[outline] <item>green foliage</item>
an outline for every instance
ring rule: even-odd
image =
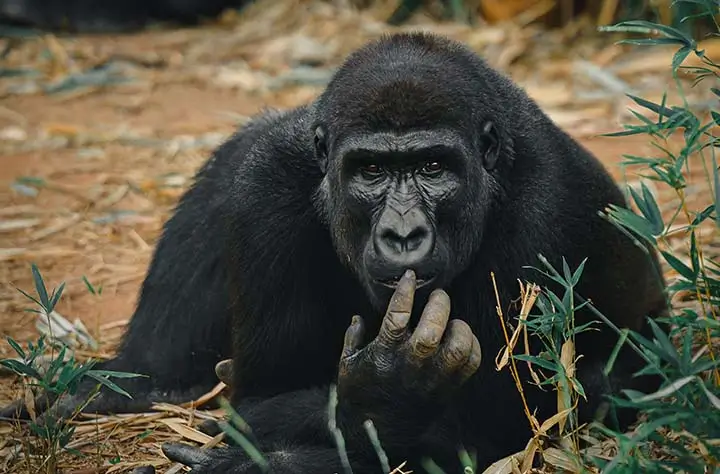
[[[73,355],[69,355],[67,346],[54,342],[48,343],[44,334],[34,343],[29,341],[27,349],[23,349],[17,341],[8,337],[8,343],[18,356],[0,360],[0,364],[13,372],[22,378],[26,394],[32,387],[52,400],[67,395],[75,395],[81,382],[88,377],[98,382],[96,390],[89,395],[85,403],[89,403],[96,394],[101,385],[121,395],[132,398],[130,394],[113,382],[110,378],[132,378],[142,376],[137,374],[94,369],[97,361],[78,362]],[[67,423],[51,408],[44,413],[34,413],[34,408],[30,408],[32,419],[29,423],[30,433],[37,437],[46,455],[44,463],[47,472],[54,472],[58,454],[66,448],[74,433],[75,427]],[[56,290],[48,291],[41,273],[34,263],[31,268],[36,293],[35,297],[18,288],[23,295],[36,304],[39,308],[29,308],[27,311],[49,316],[59,301],[65,287],[63,282]],[[40,367],[39,360],[50,349],[50,361],[46,368]]]
[[[713,0],[677,0],[656,2],[645,0],[621,0],[619,4],[617,19],[622,20],[631,18],[636,19],[640,18],[654,22],[666,23],[676,31],[688,35],[700,36],[713,26],[713,19],[708,13],[714,11],[717,2]]]
[[[621,347],[628,346],[642,357],[646,365],[638,374],[660,374],[664,382],[657,392],[648,394],[627,390],[611,399],[611,410],[623,407],[638,408],[642,419],[631,433],[619,433],[597,423],[591,425],[588,432],[595,440],[616,442],[617,454],[610,459],[580,450],[577,441],[564,449],[571,459],[581,458],[586,469],[607,473],[666,472],[703,473],[720,468],[720,358],[716,351],[720,328],[720,263],[704,255],[700,227],[716,236],[720,227],[720,170],[716,154],[720,141],[716,135],[720,117],[716,101],[710,110],[693,111],[688,104],[679,72],[693,80],[691,88],[710,81],[709,90],[720,100],[720,65],[709,58],[685,29],[639,20],[624,22],[601,30],[647,35],[626,39],[620,42],[644,47],[674,45],[678,47],[669,66],[682,101],[680,105],[669,105],[665,95],[659,104],[633,95],[629,96],[643,111],[632,113],[639,123],[625,125],[623,130],[607,136],[647,135],[657,152],[654,156],[624,155],[624,166],[639,169],[641,177],[673,192],[677,197],[677,207],[669,213],[663,213],[648,185],[641,182],[639,189],[628,187],[628,200],[636,210],[610,205],[602,215],[643,248],[645,243],[656,250],[659,256],[677,275],[667,286],[667,302],[690,298],[694,305],[673,311],[664,321],[649,321],[653,337],[648,338],[630,330],[621,330],[573,289],[581,277],[583,264],[572,272],[564,262],[560,273],[541,258],[548,270],[541,273],[564,289],[561,295],[545,289],[535,303],[540,314],[530,314],[522,324],[542,342],[544,349],[539,355],[515,354],[512,358],[529,363],[545,377],[536,381],[541,385],[554,387],[565,398],[563,406],[572,406],[577,398],[585,396],[582,387],[567,368],[569,361],[562,359],[563,346],[580,332],[594,329],[589,325],[574,327],[574,312],[584,305],[618,334],[618,342],[604,372],[608,374]],[[690,168],[702,170],[711,203],[692,210],[686,198]],[[720,30],[716,18],[720,12],[720,3],[710,0],[676,1],[673,6],[692,3],[694,14],[681,19],[680,23],[704,19],[716,26],[715,36]],[[669,242],[671,232],[675,240],[680,234],[684,239],[685,255]],[[700,66],[687,67],[682,64],[692,55],[699,59]],[[678,151],[671,151],[670,138],[683,138]],[[572,414],[567,419],[569,433],[574,433],[577,423]],[[661,322],[668,322],[671,329],[669,336],[660,329]]]
[[[699,231],[701,226],[708,227],[716,236],[720,223],[720,172],[716,152],[719,142],[714,133],[720,121],[717,101],[705,120],[688,106],[677,72],[682,71],[695,78],[692,88],[711,80],[710,90],[719,98],[720,65],[707,57],[685,30],[644,21],[628,21],[602,30],[647,34],[648,38],[623,40],[641,46],[674,45],[678,47],[670,66],[683,102],[677,106],[667,106],[665,96],[660,104],[639,97],[629,96],[645,113],[633,112],[640,124],[624,126],[624,131],[608,135],[614,136],[645,134],[652,138],[659,154],[650,157],[626,155],[624,165],[643,168],[643,178],[674,190],[679,202],[668,222],[664,219],[652,194],[644,183],[639,190],[629,189],[629,195],[638,212],[611,206],[604,216],[634,239],[649,243],[678,275],[668,286],[668,301],[680,293],[690,295],[696,304],[692,307],[674,311],[668,319],[672,329],[670,338],[662,332],[656,322],[650,321],[653,334],[652,341],[632,331],[618,331],[621,343],[629,345],[647,361],[647,366],[639,373],[661,373],[665,381],[657,393],[645,394],[627,390],[612,399],[614,407],[632,407],[640,410],[643,419],[632,434],[617,433],[601,425],[592,425],[591,430],[598,439],[616,439],[618,454],[609,460],[588,455],[585,460],[587,465],[609,473],[664,472],[705,473],[710,465],[717,469],[720,464],[720,361],[713,343],[720,335],[718,304],[720,300],[720,264],[703,254]],[[704,169],[707,187],[712,204],[700,209],[690,209],[685,195],[690,167]],[[720,30],[715,19],[719,12],[718,2],[709,0],[677,1],[672,4],[694,3],[695,13],[681,22],[706,16]],[[535,321],[529,320],[536,332],[564,337],[546,308],[539,305],[544,313]],[[687,255],[678,255],[668,243],[670,231],[677,235],[680,231],[686,240]],[[541,364],[535,359],[519,356],[544,368],[557,369],[557,348],[546,343],[554,355]],[[684,140],[679,152],[673,152],[665,144],[678,133]],[[571,302],[566,295],[562,301],[548,294],[555,308],[572,308]],[[682,64],[692,53],[700,60],[701,66],[688,68]],[[565,270],[564,283],[572,281]],[[561,320],[569,312],[560,310]]]

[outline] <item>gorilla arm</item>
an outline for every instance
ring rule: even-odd
[[[365,331],[362,319],[356,315],[346,333],[339,370],[337,424],[344,438],[351,466],[358,472],[378,469],[377,455],[363,427],[365,419],[371,419],[377,428],[382,446],[394,465],[408,460],[412,465],[425,455],[446,463],[457,463],[456,447],[461,441],[447,435],[455,430],[442,430],[451,420],[448,402],[465,380],[478,369],[481,358],[479,343],[467,324],[459,320],[449,320],[450,302],[446,293],[437,290],[432,294],[414,331],[410,334],[407,327],[411,314],[415,288],[414,272],[406,272],[392,297],[377,337],[363,348],[359,348]],[[265,453],[272,472],[336,472],[343,467],[328,426],[328,386],[286,393],[265,400],[241,402],[236,410],[250,427],[258,448]],[[198,473],[209,472],[232,473],[247,472],[254,462],[239,448],[207,451],[176,444],[168,444],[162,448],[168,457],[192,467]]]

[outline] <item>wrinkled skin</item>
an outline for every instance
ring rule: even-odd
[[[357,417],[360,422],[369,418],[376,421],[378,427],[389,439],[415,437],[424,432],[435,420],[430,416],[423,418],[415,416],[413,412],[403,410],[393,399],[415,399],[414,403],[405,405],[410,409],[422,408],[422,412],[428,414],[441,413],[443,407],[462,384],[478,369],[481,359],[480,344],[467,323],[459,319],[449,320],[450,302],[447,293],[438,289],[431,294],[415,329],[409,332],[408,325],[412,312],[416,280],[413,271],[407,271],[402,278],[389,304],[378,334],[372,342],[362,348],[364,328],[362,318],[355,316],[345,336],[345,343],[339,366],[338,391],[340,406],[345,415]],[[363,390],[368,386],[383,387],[384,390],[372,391]]]
[[[337,386],[337,420],[354,473],[377,472],[380,465],[363,423],[372,419],[392,468],[407,460],[405,470],[422,471],[423,458],[430,457],[447,472],[461,472],[458,449],[476,454],[479,469],[525,446],[531,435],[512,376],[481,360],[481,352],[493,356],[505,345],[497,314],[495,287],[507,321],[515,325],[519,281],[533,281],[558,293],[563,290],[536,270],[540,253],[557,269],[564,259],[573,270],[586,261],[577,291],[619,327],[637,330],[649,337],[645,318],[664,314],[666,304],[656,255],[645,251],[598,214],[610,204],[625,205],[621,192],[596,159],[561,130],[520,89],[462,45],[423,33],[383,37],[350,55],[321,96],[311,104],[284,112],[264,112],[242,128],[211,156],[165,226],[121,349],[104,368],[146,374],[149,378],[115,380],[135,398],[128,400],[105,391],[86,411],[103,413],[147,409],[152,401],[182,402],[195,398],[218,382],[214,370],[217,363],[232,356],[230,381],[233,405],[253,431],[247,434],[275,473],[343,473],[342,460],[327,422],[330,387]],[[581,422],[592,421],[608,395],[627,388],[649,393],[659,385],[654,377],[633,377],[644,363],[632,350],[621,349],[609,376],[602,372],[619,336],[603,325],[576,337],[577,375],[587,394],[578,411]],[[164,454],[193,468],[194,474],[259,472],[259,467],[238,447],[204,450],[181,444],[164,445]],[[530,408],[541,421],[555,413],[556,395],[528,384],[522,388]],[[607,422],[623,429],[634,419],[634,412],[621,412]],[[81,394],[54,404],[63,414],[77,407]],[[595,316],[584,307],[574,315],[579,326]],[[520,378],[530,380],[525,364],[519,364]],[[543,348],[532,338],[530,352],[537,353]]]

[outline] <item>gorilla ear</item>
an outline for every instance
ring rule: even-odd
[[[327,159],[328,161],[327,151],[326,134],[324,129],[322,126],[318,126],[315,131],[314,144],[316,157],[319,166],[322,172],[325,173],[327,168]]]
[[[501,144],[497,129],[492,122],[488,121],[482,126],[483,164],[484,168],[489,171],[493,169],[497,163],[500,154]]]

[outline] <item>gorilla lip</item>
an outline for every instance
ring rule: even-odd
[[[396,288],[399,282],[401,277],[396,277],[398,278],[379,280],[375,280],[380,284],[384,286],[392,289]],[[431,283],[436,277],[432,277],[426,279],[416,278],[416,289],[423,287]]]

